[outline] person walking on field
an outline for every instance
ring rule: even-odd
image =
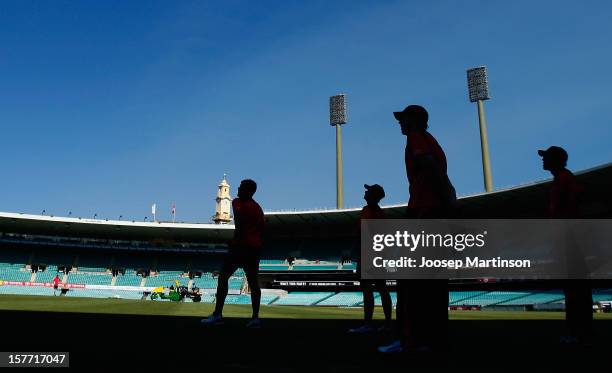
[[[235,223],[234,238],[230,241],[227,255],[219,275],[217,288],[215,310],[208,318],[202,319],[202,325],[216,325],[224,323],[222,313],[226,297],[228,293],[228,281],[238,267],[244,269],[251,293],[252,317],[246,326],[250,328],[261,328],[259,314],[261,291],[258,278],[259,270],[259,265],[262,249],[262,237],[264,226],[264,216],[262,207],[252,198],[258,188],[254,180],[244,179],[238,189],[238,197],[232,201],[233,214]]]
[[[409,197],[407,217],[414,219],[427,219],[448,218],[452,215],[456,201],[456,194],[447,174],[447,161],[445,153],[435,138],[427,131],[429,115],[424,107],[417,105],[410,105],[400,112],[394,112],[394,117],[400,123],[401,132],[407,139],[405,151],[405,165],[409,186]],[[398,280],[396,309],[399,340],[387,346],[379,347],[380,352],[387,353],[407,351],[424,352],[446,347],[448,314],[448,280]]]
[[[56,293],[59,287],[60,280],[58,275],[56,274],[55,278],[52,281],[54,292],[54,296],[56,296]]]
[[[538,155],[542,157],[543,169],[550,172],[553,177],[552,187],[549,192],[548,201],[548,217],[554,219],[576,219],[581,217],[579,205],[579,199],[582,189],[573,173],[567,167],[568,154],[562,147],[552,146],[545,150],[538,150]],[[566,324],[568,331],[568,335],[561,337],[561,344],[577,344],[587,342],[592,338],[593,304],[591,283],[585,279],[571,279],[563,281],[562,285],[565,297],[566,319]]]
[[[363,293],[364,321],[364,325],[357,328],[350,329],[349,332],[359,334],[372,332],[378,330],[387,330],[391,329],[392,313],[392,302],[389,291],[386,286],[386,280],[367,280],[361,279],[361,265],[358,261],[358,272],[360,276],[360,283]],[[379,205],[379,202],[386,196],[383,187],[377,184],[371,185],[364,185],[366,190],[364,196],[367,204],[361,209],[359,232],[361,231],[361,220],[370,219],[386,219],[385,213]],[[385,323],[383,327],[379,329],[374,328],[372,324],[374,307],[374,288],[379,292],[385,318]]]

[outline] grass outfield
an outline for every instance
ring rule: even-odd
[[[201,317],[212,313],[214,305],[207,303],[184,303],[113,299],[66,297],[60,297],[13,295],[0,295],[0,310],[11,311],[33,311],[56,312],[88,313],[130,315]],[[288,319],[360,319],[364,316],[361,308],[291,306],[261,306],[261,318]],[[564,312],[479,311],[450,311],[450,320],[560,320],[565,318]],[[224,316],[235,318],[248,318],[251,314],[251,305],[226,305],[224,309]],[[612,314],[605,314],[599,313],[594,315],[595,319],[612,320]],[[375,312],[375,318],[382,319],[382,310],[378,306]]]
[[[205,327],[198,320],[212,311],[213,304],[180,303],[111,299],[1,295],[0,300],[0,316],[8,334],[3,339],[4,347],[0,351],[70,351],[70,366],[81,371],[142,371],[163,369],[169,371],[198,371],[292,373],[333,372],[370,373],[382,370],[417,372],[450,371],[454,372],[506,371],[517,372],[608,371],[605,360],[612,346],[609,337],[612,333],[612,314],[596,314],[594,343],[590,346],[573,348],[559,345],[559,337],[565,333],[564,312],[454,311],[449,314],[447,349],[434,354],[400,354],[392,357],[378,353],[376,347],[388,344],[396,338],[393,330],[365,335],[351,335],[347,329],[361,325],[362,308],[262,306],[263,329],[253,330],[245,328],[251,310],[249,305],[226,305],[224,325]]]

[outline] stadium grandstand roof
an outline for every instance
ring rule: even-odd
[[[232,237],[233,225],[193,223],[143,222],[94,219],[86,219],[4,212],[0,212],[0,231],[5,232],[72,237],[85,237],[115,239],[148,240],[172,240],[186,242],[213,241],[223,241]],[[546,216],[547,195],[551,180],[550,179],[523,185],[469,196],[461,197],[458,202],[461,217],[470,218],[537,218]],[[354,209],[277,212],[266,212],[266,234],[281,237],[309,236],[316,235],[323,237],[341,235],[345,232],[351,232],[357,221],[360,209]],[[583,211],[586,217],[595,218],[612,217],[612,162],[603,165],[575,173],[586,192],[582,202]],[[406,212],[406,205],[383,206],[388,218],[403,218]]]

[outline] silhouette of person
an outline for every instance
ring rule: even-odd
[[[368,333],[376,330],[372,324],[374,305],[374,296],[373,292],[374,288],[379,292],[385,318],[385,325],[382,330],[391,328],[392,312],[392,302],[385,280],[368,280],[360,279],[360,284],[362,289],[364,302],[364,323],[361,327],[349,329],[350,333]],[[385,219],[386,217],[384,212],[379,205],[379,202],[386,196],[383,187],[377,184],[371,185],[366,184],[364,198],[367,204],[363,208],[360,213],[359,232],[361,229],[361,220],[368,219]],[[359,261],[358,263],[358,272],[361,278]]]
[[[554,176],[548,199],[548,217],[556,219],[573,219],[580,218],[579,197],[582,188],[571,171],[567,169],[568,154],[562,147],[552,146],[545,150],[538,150],[538,154],[542,157],[543,169],[548,171]],[[563,281],[563,288],[565,296],[566,318],[566,325],[569,334],[561,338],[561,343],[572,344],[583,342],[591,338],[592,330],[593,309],[592,290],[588,280],[573,279]]]
[[[261,327],[259,316],[261,293],[258,277],[259,271],[259,264],[262,248],[262,236],[264,225],[264,216],[262,208],[253,198],[257,188],[255,181],[248,179],[241,181],[238,191],[238,197],[232,201],[232,205],[235,225],[234,236],[228,246],[228,253],[218,277],[215,310],[208,318],[201,320],[204,325],[215,325],[223,323],[222,311],[228,291],[228,281],[237,268],[242,267],[245,272],[251,293],[252,313],[252,319],[248,322],[247,327],[252,328],[257,328]]]
[[[447,176],[447,163],[445,153],[435,138],[427,131],[429,116],[425,108],[417,105],[410,105],[400,112],[394,112],[394,116],[399,122],[402,134],[408,139],[405,151],[405,164],[409,187],[409,196],[407,218],[427,219],[432,218],[448,218],[452,212],[456,198],[455,190]],[[399,340],[387,346],[380,347],[379,352],[430,351],[436,348],[445,346],[447,337],[448,305],[448,282],[444,280],[398,280],[396,309]]]

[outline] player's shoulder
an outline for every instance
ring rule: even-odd
[[[380,219],[385,218],[385,214],[381,207],[377,205],[378,206],[373,206],[367,205],[362,208],[362,209],[360,213],[360,218],[363,219]]]
[[[565,169],[559,173],[555,179],[556,183],[562,187],[562,188],[566,188],[578,191],[583,190],[579,183],[577,177],[569,170]]]
[[[261,213],[263,213],[263,210],[261,206],[258,202],[253,199],[249,200],[249,205],[254,209]]]
[[[569,170],[567,169],[563,169],[557,176],[557,180],[563,183],[576,183],[577,181],[575,175]]]
[[[411,133],[408,137],[408,142],[407,146],[412,149],[411,150],[414,155],[420,155],[429,154],[431,151],[431,147],[430,145],[432,141],[437,141],[427,132],[416,131]]]
[[[359,215],[360,219],[368,219],[370,214],[370,210],[368,204],[361,209],[361,210]]]

